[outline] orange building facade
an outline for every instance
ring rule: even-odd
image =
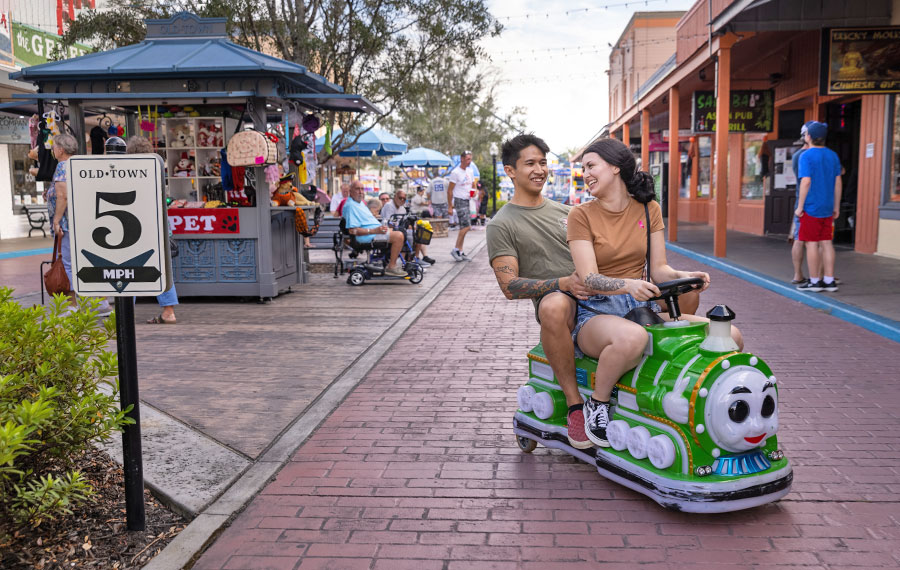
[[[642,167],[659,177],[664,210],[669,216],[669,239],[677,240],[678,221],[707,223],[715,227],[715,254],[726,256],[725,229],[761,235],[789,233],[796,188],[790,161],[803,123],[811,119],[829,123],[828,147],[837,152],[844,169],[844,194],[835,226],[835,242],[865,253],[877,253],[900,258],[900,95],[880,93],[824,95],[819,76],[827,72],[819,60],[831,28],[869,28],[883,30],[900,25],[900,0],[859,0],[853,3],[823,3],[820,10],[803,10],[807,4],[783,0],[763,2],[744,0],[699,0],[672,27],[675,37],[674,55],[638,87],[628,105],[615,106],[613,91],[623,83],[613,84],[615,49],[610,60],[610,136],[628,141],[641,152]],[[728,117],[729,129],[719,129],[719,117]]]

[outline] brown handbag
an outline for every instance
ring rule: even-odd
[[[54,295],[58,293],[68,293],[71,288],[70,283],[63,264],[61,252],[61,234],[57,234],[54,243],[52,262],[49,269],[44,274],[44,282],[46,290],[50,295]]]

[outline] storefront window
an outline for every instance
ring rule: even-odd
[[[900,203],[900,96],[895,95],[892,97],[893,103],[892,133],[891,142],[892,140],[891,158],[891,174],[888,198],[890,202]]]
[[[7,144],[9,152],[9,162],[11,171],[13,208],[14,213],[24,213],[24,205],[39,204],[44,204],[42,193],[38,191],[34,176],[28,172],[28,168],[33,162],[27,156],[29,145],[25,144]]]
[[[698,197],[709,197],[711,188],[711,171],[712,163],[711,159],[712,137],[708,136],[700,136],[698,139],[699,150],[698,171],[698,182],[697,189]]]
[[[764,165],[767,160],[765,149],[765,134],[747,134],[743,135],[744,145],[744,156],[741,183],[741,199],[762,199],[764,195]]]

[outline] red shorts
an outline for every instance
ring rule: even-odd
[[[804,213],[800,218],[800,223],[798,240],[804,242],[831,241],[833,237],[833,216],[819,218],[810,216]]]

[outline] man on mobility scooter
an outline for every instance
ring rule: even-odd
[[[398,258],[404,243],[405,236],[401,231],[392,230],[378,221],[362,201],[364,194],[363,184],[357,180],[351,183],[350,190],[350,196],[344,206],[342,215],[348,231],[359,243],[382,242],[390,242],[390,255],[384,271],[385,275],[397,277],[406,277],[407,272],[398,266]]]

